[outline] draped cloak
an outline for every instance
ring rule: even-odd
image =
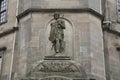
[[[57,38],[61,40],[65,39],[64,38],[64,31],[63,31],[65,28],[65,22],[63,20],[59,19],[59,20],[54,21],[56,22],[51,23],[51,27],[49,39],[51,42],[54,42],[56,39]]]
[[[63,20],[59,19],[60,20],[57,20],[51,23],[51,27],[49,39],[53,44],[53,48],[54,46],[56,52],[56,50],[60,50],[59,51],[60,53],[65,51],[65,41],[62,39],[64,39],[64,35],[65,23]],[[56,41],[59,41],[60,46],[59,44],[59,49],[58,48],[56,42]]]

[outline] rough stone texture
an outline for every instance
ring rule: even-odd
[[[29,79],[33,78],[31,79],[35,78],[33,79],[38,79],[42,78],[40,79],[49,78],[50,76],[52,77],[56,77],[54,76],[59,77],[61,76],[62,79],[62,76],[70,79],[77,79],[75,78],[82,79],[87,79],[86,73],[84,69],[80,64],[81,63],[76,63],[75,61],[69,60],[64,60],[64,58],[56,60],[53,60],[57,58],[55,56],[54,59],[50,60],[44,60],[39,62],[38,64],[34,65],[34,67],[28,74],[27,78]]]
[[[10,35],[5,36],[1,38],[0,39],[0,47],[4,47],[3,46],[7,47],[7,49],[3,54],[3,58],[2,56],[3,60],[2,67],[1,80],[8,80],[10,77],[12,66],[11,67],[12,63],[11,65],[12,60],[12,56],[14,51],[14,41],[15,43],[14,38],[14,34],[10,34]],[[0,25],[0,32],[3,33],[1,32],[8,30],[6,29],[10,29],[15,26],[17,25],[15,25],[16,21],[16,14],[17,8],[16,10],[17,6],[17,3],[16,5],[17,1],[15,0],[9,1],[7,0],[7,6],[8,4],[7,9],[7,22],[3,24]]]
[[[105,33],[105,36],[106,46],[108,49],[107,48],[108,52],[106,54],[105,59],[106,57],[107,63],[106,62],[107,66],[107,79],[118,80],[120,79],[119,75],[120,73],[120,67],[119,69],[120,65],[120,54],[116,49],[120,44],[119,45],[119,40],[120,38],[117,36],[113,34],[109,33]]]
[[[88,79],[91,78],[98,80],[119,80],[120,78],[119,73],[120,75],[120,52],[118,52],[115,48],[120,46],[119,36],[115,34],[105,31],[104,32],[104,37],[103,35],[101,23],[102,20],[91,14],[86,12],[74,12],[74,9],[82,9],[89,8],[101,14],[102,14],[102,8],[101,1],[104,1],[102,0],[52,0],[54,1],[48,0],[19,0],[19,6],[17,9],[17,0],[9,0],[8,2],[7,23],[0,25],[0,32],[2,32],[14,26],[18,26],[19,27],[19,31],[14,34],[10,34],[1,38],[0,39],[0,45],[1,47],[6,46],[7,48],[3,56],[2,73],[1,79],[4,80],[10,80],[9,78],[11,77],[11,80],[21,80],[23,78],[27,78],[24,80],[27,80],[28,73],[32,70],[33,70],[35,65],[38,64],[44,60],[45,56],[48,56],[54,53],[54,52],[50,50],[51,48],[51,44],[49,40],[48,40],[50,28],[50,24],[53,20],[53,16],[54,12],[42,12],[43,9],[55,9],[61,9],[61,10],[65,9],[69,9],[73,10],[72,12],[62,11],[61,12],[62,19],[65,21],[67,27],[65,31],[66,51],[63,55],[68,56],[75,62],[80,64],[84,69],[87,75]],[[116,11],[117,7],[116,1],[118,0],[107,0],[107,2],[105,8],[103,5],[103,9],[105,9],[105,20],[109,20],[112,21],[110,28],[119,32],[120,30],[118,20]],[[18,19],[18,23],[16,25],[16,12],[19,11],[18,15],[31,8],[41,10],[40,12],[30,12],[29,14],[25,15],[21,18]],[[12,67],[11,67],[12,58],[12,54],[14,54],[14,57]],[[55,76],[51,79],[54,79],[58,76],[52,75]],[[68,77],[63,79],[67,80],[70,79]],[[14,40],[14,36],[15,38],[15,43]],[[103,37],[104,39],[104,44],[103,41]],[[104,51],[105,49],[105,53],[104,55]],[[12,68],[12,72],[10,69]]]
[[[104,53],[103,42],[103,38],[102,40],[103,36],[101,28],[101,24],[100,26],[101,22],[92,16],[90,16],[91,23],[90,24],[90,40],[91,42],[90,43],[91,47],[90,45],[90,50],[91,56],[90,54],[91,58],[91,67],[92,65],[91,70],[93,75],[98,76],[96,77],[102,80],[106,79],[105,78],[105,71],[104,66],[105,68],[104,61]]]
[[[120,53],[119,50],[118,52],[116,48],[120,46],[120,36],[116,34],[112,33],[108,31],[104,31],[104,39],[105,51],[105,55],[106,71],[106,76],[107,80],[119,80],[120,78]],[[115,31],[117,31],[119,34],[120,30],[120,26],[119,28],[120,24],[117,22],[119,22],[118,13],[117,14],[118,10],[116,9],[118,9],[117,5],[118,7],[117,1],[119,0],[107,0],[106,3],[106,8],[104,8],[106,12],[105,13],[105,20],[110,21],[111,21],[111,24],[107,26],[108,25],[104,25],[103,27],[107,27],[112,30]]]

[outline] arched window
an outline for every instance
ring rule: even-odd
[[[0,0],[0,24],[4,22],[6,22],[6,14],[7,4],[7,0]]]

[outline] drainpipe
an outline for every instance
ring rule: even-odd
[[[12,71],[13,65],[14,53],[15,44],[16,36],[16,32],[12,33],[14,34],[13,37],[13,44],[12,48],[13,46],[12,53],[11,61],[10,68],[9,79],[7,80],[11,80],[12,76]],[[16,16],[18,15],[18,12],[19,0],[15,0],[17,1],[16,10]],[[15,27],[18,27],[18,23],[17,18],[16,18]]]
[[[106,80],[110,80],[110,75],[109,62],[109,54],[108,47],[108,43],[106,39],[106,35],[108,35],[106,33],[108,32],[104,31],[104,29],[103,30],[103,34],[104,46],[104,51],[105,65],[106,79]],[[105,0],[105,5],[104,10],[105,8],[104,12],[104,16],[103,27],[104,28],[107,28],[105,27],[109,28],[111,26],[110,23],[111,25],[110,11],[108,0]]]

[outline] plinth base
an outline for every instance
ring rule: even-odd
[[[44,60],[70,60],[72,59],[68,56],[45,56]]]
[[[45,56],[44,60],[39,62],[29,73],[30,74],[28,74],[26,79],[24,78],[21,80],[91,80],[89,79],[88,79],[86,73],[84,69],[80,64],[81,63],[76,63],[75,61],[71,60],[72,59],[68,56]]]

